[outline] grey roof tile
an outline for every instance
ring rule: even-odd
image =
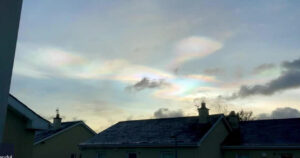
[[[283,119],[265,120],[245,121],[240,123],[240,130],[233,132],[227,139],[224,143],[225,146],[293,146],[300,145],[300,118],[294,118],[292,119]]]
[[[120,122],[112,126],[95,136],[80,145],[84,146],[90,146],[117,147],[126,146],[124,147],[137,146],[175,146],[175,138],[176,140],[176,146],[196,146],[199,141],[205,133],[209,130],[212,125],[221,115],[215,115],[210,117],[212,123],[208,124],[198,124],[198,117],[188,117],[172,118],[154,119],[144,120],[128,121]]]

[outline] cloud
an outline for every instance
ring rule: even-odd
[[[217,82],[217,80],[214,76],[210,76],[195,74],[192,74],[184,76],[186,78],[198,80],[208,82]]]
[[[223,44],[219,42],[206,37],[192,36],[193,37],[189,37],[185,38],[178,42],[176,46],[175,45],[175,50],[177,54],[177,56],[175,60],[172,65],[172,67],[180,67],[178,66],[190,60],[197,58],[202,58],[216,52],[216,51],[221,49],[223,46]]]
[[[182,110],[181,109],[177,110],[172,110],[174,111],[167,109],[169,108],[162,108],[158,109],[158,110],[154,112],[154,117],[157,118],[163,118],[176,117],[180,117],[184,116],[184,114]]]
[[[271,69],[272,69],[276,66],[273,64],[264,64],[260,65],[254,68],[252,73],[255,74],[259,74]]]
[[[14,68],[14,74],[35,78],[41,79],[59,77],[75,79],[89,79],[110,80],[114,80],[126,83],[127,84],[136,82],[142,78],[142,77],[146,77],[151,79],[168,78],[173,78],[172,74],[162,70],[150,67],[143,65],[134,64],[127,60],[123,59],[106,59],[105,57],[97,58],[89,58],[86,56],[82,56],[75,52],[54,47],[50,47],[38,45],[30,44],[20,44],[17,48],[23,52],[16,54],[16,60]]]
[[[220,68],[207,68],[209,69],[205,69],[203,72],[204,74],[211,75],[217,75],[225,73],[224,72],[224,70]]]
[[[162,79],[156,80],[151,80],[148,78],[145,77],[133,85],[131,86],[126,87],[127,90],[131,90],[140,91],[148,88],[151,89],[160,88],[165,87],[169,85],[170,84],[166,82],[166,81]]]
[[[284,69],[279,77],[275,79],[270,81],[263,85],[256,85],[252,86],[242,85],[239,90],[239,91],[233,94],[229,97],[226,98],[228,99],[245,98],[250,96],[257,95],[272,95],[278,92],[290,89],[292,89],[300,87],[300,59],[299,59],[289,62],[283,62],[282,66]]]
[[[258,115],[257,118],[260,119],[274,119],[291,118],[299,118],[300,116],[300,111],[297,109],[292,108],[288,107],[283,107],[285,108],[278,108],[271,112],[271,114],[269,114],[263,113]]]

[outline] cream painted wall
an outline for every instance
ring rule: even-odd
[[[216,125],[216,126],[210,133],[200,146],[198,151],[199,153],[198,158],[208,157],[211,158],[222,158],[223,156],[221,145],[225,139],[229,134],[229,131],[223,121],[220,122],[220,123]]]
[[[33,130],[29,130],[26,128],[27,122],[28,120],[9,109],[8,108],[5,126],[3,141],[5,143],[14,144],[15,158],[32,158],[32,153],[34,136],[34,132]]]
[[[78,125],[62,133],[45,141],[44,143],[40,143],[36,145],[34,145],[33,154],[33,158],[70,158],[72,153],[76,154],[78,156],[75,158],[80,158],[80,151],[78,147],[78,144],[83,142],[88,139],[95,135],[87,129],[82,125]]]

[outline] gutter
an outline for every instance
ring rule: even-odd
[[[300,146],[299,145],[293,146],[284,146],[280,145],[276,146],[277,145],[273,146],[264,146],[260,145],[256,146],[252,145],[254,146],[222,146],[222,149],[227,150],[242,150],[246,149],[248,150],[263,149],[298,149],[296,150],[300,149]]]
[[[78,146],[83,149],[86,148],[151,148],[156,147],[167,148],[174,147],[174,144],[138,144],[140,145],[136,144],[92,144],[82,143],[78,145]],[[198,147],[198,145],[196,144],[180,144],[182,145],[177,145],[177,147]]]

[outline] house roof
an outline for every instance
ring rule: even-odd
[[[120,122],[112,126],[95,136],[91,138],[85,142],[80,144],[81,147],[152,147],[157,146],[162,147],[175,146],[197,146],[202,137],[207,133],[210,129],[223,115],[212,115],[210,117],[211,123],[205,124],[199,124],[198,120],[198,116],[194,117],[186,117],[170,118],[154,119],[142,120],[126,121]]]
[[[82,125],[90,131],[91,133],[96,134],[93,130],[88,127],[83,121],[73,121],[71,122],[65,122],[61,123],[61,127],[57,129],[50,128],[46,130],[42,130],[38,131],[35,132],[34,143],[34,145],[38,144],[49,139],[66,131],[78,125]]]
[[[8,108],[19,114],[23,116],[29,120],[27,124],[27,128],[34,129],[46,129],[50,126],[50,122],[45,119],[36,113],[28,107],[23,103],[17,99],[17,98],[10,94],[8,98]]]
[[[240,129],[230,134],[230,136],[225,140],[224,144],[224,148],[230,149],[235,148],[254,148],[277,147],[285,147],[300,146],[300,118],[294,118],[292,119],[282,119],[266,120],[262,120],[248,121],[240,122]]]

